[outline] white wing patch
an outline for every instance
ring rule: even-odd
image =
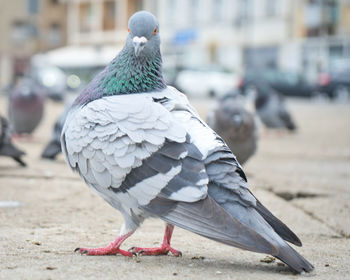
[[[181,189],[176,192],[172,193],[169,199],[182,201],[189,202],[194,202],[205,198],[207,194],[207,185],[202,186],[204,187],[198,188],[194,188],[193,186],[189,186],[181,188]]]
[[[159,192],[159,190],[166,186],[172,178],[178,174],[181,170],[181,166],[179,166],[171,169],[168,173],[164,174],[158,174],[154,176],[148,178],[138,183],[131,188],[128,192],[135,197],[137,197],[138,203],[143,206],[148,204],[151,200],[157,196]]]
[[[196,146],[203,155],[203,159],[207,157],[209,151],[213,150],[216,147],[223,144],[217,141],[215,132],[204,122],[203,122],[194,108],[190,104],[186,96],[173,87],[169,87],[163,91],[164,96],[168,97],[170,101],[169,103],[163,105],[169,110],[173,110],[172,113],[175,119],[185,127],[188,134],[190,135],[194,145]],[[182,107],[185,110],[181,110]]]
[[[141,205],[146,205],[160,193],[174,177],[181,172],[181,166],[173,167],[166,173],[159,173],[151,177],[147,177],[126,190],[114,192],[108,188],[119,189],[128,174],[135,168],[141,166],[143,161],[159,150],[166,140],[182,143],[186,141],[186,135],[190,134],[192,143],[198,148],[204,159],[210,150],[214,149],[217,145],[216,134],[201,121],[198,115],[190,105],[185,95],[173,88],[169,87],[161,92],[106,97],[90,102],[84,107],[73,110],[68,117],[62,133],[63,150],[71,167],[77,170],[87,183],[101,194],[106,200],[117,208],[123,208],[126,212],[136,208]],[[190,202],[197,201],[204,198],[207,194],[207,179],[202,179],[192,185],[181,188],[169,195],[169,199]],[[153,98],[159,100],[166,96],[166,102],[154,102]],[[187,156],[185,151],[179,158]]]
[[[118,188],[131,170],[141,165],[142,161],[158,150],[164,143],[166,139],[177,142],[184,142],[186,138],[186,131],[183,126],[175,122],[169,111],[159,104],[155,103],[150,95],[141,94],[129,96],[113,96],[100,99],[89,103],[84,107],[72,112],[68,117],[63,131],[66,155],[70,166],[78,171],[88,184],[99,191],[104,193],[109,187]],[[160,191],[180,170],[176,169],[147,179],[135,187],[129,190],[129,194],[135,198],[141,205],[154,198]]]

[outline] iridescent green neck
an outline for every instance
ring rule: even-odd
[[[111,62],[107,68],[106,75],[100,85],[100,89],[103,96],[136,93],[155,91],[160,90],[166,87],[161,70],[161,66],[162,62],[160,52],[150,57],[145,56],[141,57],[136,57],[133,52],[133,50],[129,50],[125,47],[118,56]]]
[[[80,104],[81,105],[106,96],[140,93],[146,92],[157,91],[164,89],[166,85],[162,75],[162,70],[161,68],[162,62],[160,50],[156,50],[152,55],[148,56],[136,57],[134,54],[133,49],[125,47],[110,64],[93,79],[80,95],[75,102],[76,105]]]

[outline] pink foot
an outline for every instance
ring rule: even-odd
[[[93,249],[87,248],[76,248],[75,251],[76,252],[78,251],[79,253],[89,255],[113,255],[120,254],[124,256],[131,257],[136,254],[135,253],[126,251],[120,249],[121,244],[131,235],[132,235],[133,231],[118,237],[106,247],[97,248]]]
[[[113,255],[120,254],[124,256],[131,257],[134,255],[132,252],[127,252],[129,251],[122,250],[119,248],[112,248],[109,246],[105,247],[92,249],[90,248],[76,248],[75,251],[76,252],[78,251],[79,253],[89,255]]]
[[[134,253],[136,253],[140,255],[167,255],[169,251],[175,256],[182,256],[182,254],[180,251],[173,249],[170,245],[170,243],[174,227],[173,225],[167,223],[165,231],[162,245],[160,247],[150,248],[134,247],[129,250],[130,251]]]
[[[22,142],[20,141],[37,142],[38,140],[39,139],[35,139],[37,138],[31,134],[21,134],[13,133],[11,136],[11,140],[15,142],[17,141]]]
[[[170,251],[173,255],[178,257],[183,255],[182,254],[181,251],[176,250],[173,248],[169,246],[165,246],[161,245],[163,246],[153,248],[149,248],[135,247],[131,248],[130,251],[136,253],[140,255],[154,255],[152,256],[161,255],[167,255],[169,252]]]

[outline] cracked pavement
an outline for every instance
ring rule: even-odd
[[[315,103],[308,100],[290,100],[289,105],[298,126],[297,133],[285,133],[262,130],[257,154],[244,166],[252,191],[272,212],[289,226],[301,238],[303,245],[298,251],[315,265],[315,271],[309,274],[295,275],[277,261],[270,263],[261,262],[265,255],[252,253],[216,243],[186,231],[175,228],[172,245],[184,254],[180,259],[172,256],[127,258],[120,256],[88,257],[74,253],[74,249],[79,246],[96,247],[108,244],[118,233],[122,222],[120,214],[87,188],[77,175],[71,172],[60,155],[56,161],[40,160],[40,154],[50,136],[52,124],[63,106],[49,101],[46,106],[45,117],[31,139],[15,141],[17,145],[28,153],[24,158],[29,167],[23,169],[10,159],[0,157],[0,201],[15,201],[21,204],[17,207],[0,208],[0,279],[177,279],[291,279],[309,277],[316,279],[350,279],[350,104]],[[161,244],[164,227],[163,221],[149,220],[123,245],[124,249],[134,246],[152,246]],[[193,100],[193,104],[204,118],[213,100]],[[6,100],[0,97],[0,112],[4,115],[7,107]]]

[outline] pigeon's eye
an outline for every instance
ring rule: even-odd
[[[157,32],[157,29],[156,27],[153,33],[155,36]]]
[[[130,32],[130,29],[128,27],[128,32]]]

